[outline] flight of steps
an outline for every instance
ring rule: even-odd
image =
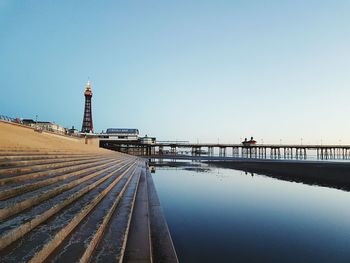
[[[0,149],[0,262],[138,262],[178,262],[166,222],[162,213],[151,175],[145,160],[132,156],[114,152],[107,153],[103,152],[99,153],[79,152],[66,150],[30,149],[17,147],[13,148]]]

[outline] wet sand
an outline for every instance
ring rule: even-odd
[[[245,160],[223,161],[206,161],[209,165],[218,167],[236,169],[251,173],[261,174],[287,181],[299,182],[311,185],[316,185],[330,187],[350,191],[350,162],[312,161],[296,161],[274,160]]]

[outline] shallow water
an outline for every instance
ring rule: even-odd
[[[215,168],[208,167],[203,164],[204,169],[192,168],[157,168],[153,177],[180,262],[305,262],[350,262],[350,193],[340,190],[279,180],[262,175],[254,175],[231,169]]]

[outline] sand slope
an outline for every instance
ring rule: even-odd
[[[111,152],[108,150],[102,149],[95,145],[86,145],[83,138],[76,138],[67,136],[63,136],[45,132],[40,133],[35,131],[31,128],[16,124],[0,121],[0,149],[11,149],[16,148],[25,149],[36,149],[59,150],[67,150],[87,152]]]

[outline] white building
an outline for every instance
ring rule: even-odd
[[[24,124],[30,126],[34,128],[43,130],[45,131],[49,131],[57,133],[66,134],[67,130],[62,126],[53,122],[39,121],[37,121],[37,122],[31,119],[23,119],[22,122]]]
[[[113,140],[124,141],[122,140],[129,141],[137,141],[139,138],[139,133],[138,129],[118,128],[109,128],[105,131],[107,132],[100,135],[103,135],[99,137],[101,137],[105,140]]]

